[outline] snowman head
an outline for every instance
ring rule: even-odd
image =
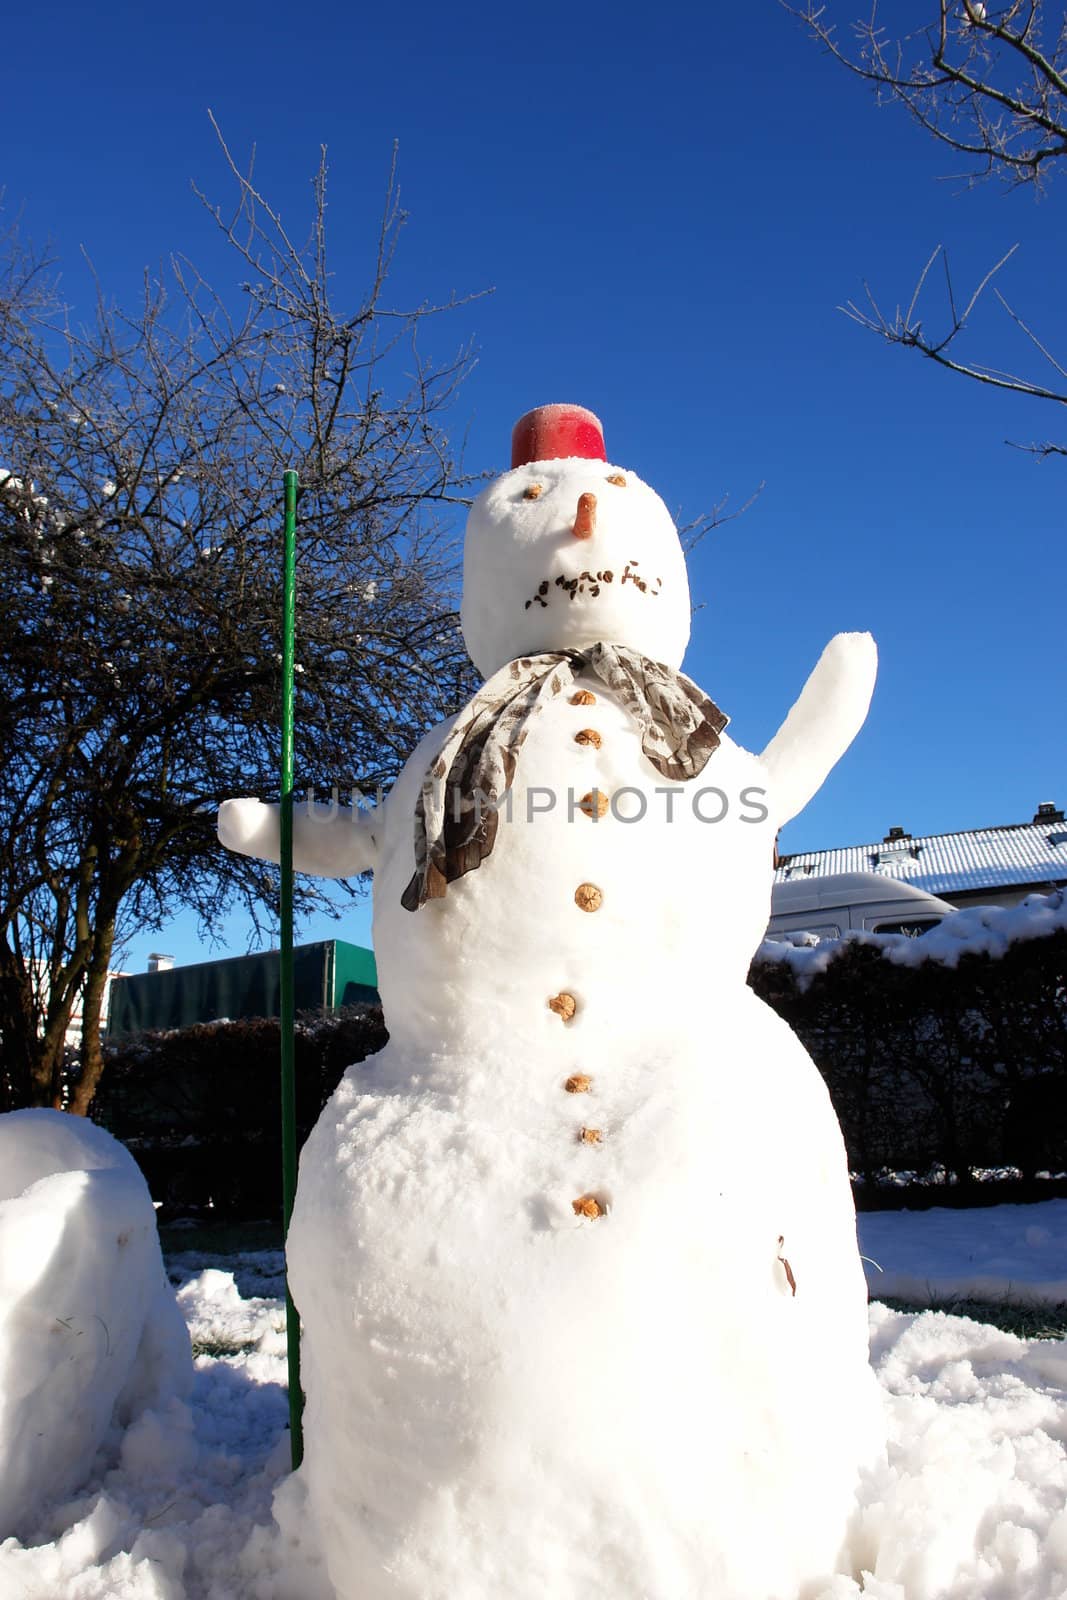
[[[578,407],[557,405],[540,407],[521,418],[513,433],[513,468],[487,488],[472,505],[466,532],[461,620],[469,655],[486,678],[517,656],[587,646],[602,641],[624,646],[673,668],[679,667],[689,638],[691,606],[684,557],[673,520],[659,496],[636,475],[606,462],[601,425],[593,414]]]

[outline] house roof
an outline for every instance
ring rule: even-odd
[[[775,883],[802,881],[806,877],[852,872],[873,872],[912,884],[932,895],[1033,884],[1034,888],[1067,881],[1067,829],[1062,812],[1043,806],[1047,813],[1030,822],[925,836],[911,836],[895,828],[884,841],[781,856]]]

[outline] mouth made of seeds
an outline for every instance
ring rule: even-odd
[[[535,594],[524,602],[524,609],[529,610],[534,604],[547,609],[554,587],[572,601],[579,595],[596,598],[600,595],[601,587],[616,582],[616,573],[611,569],[593,572],[584,570],[576,576],[570,577],[561,573],[553,579],[542,580]],[[662,578],[646,579],[637,572],[638,560],[629,560],[618,579],[620,586],[630,581],[643,594],[657,596],[662,586]]]

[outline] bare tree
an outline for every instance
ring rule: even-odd
[[[911,28],[901,22],[901,8],[893,7],[887,27],[875,0],[868,14],[852,22],[844,41],[828,7],[811,0],[800,8],[780,0],[837,62],[875,88],[879,102],[902,105],[924,130],[965,159],[962,177],[971,185],[993,177],[1011,187],[1029,185],[1039,194],[1067,155],[1067,10],[1039,0],[1015,0],[998,6],[979,0],[920,0],[926,18]],[[1067,366],[1006,299],[995,281],[1015,252],[1015,245],[981,275],[973,291],[962,296],[956,292],[945,251],[938,245],[927,260],[907,304],[885,313],[866,284],[864,305],[850,302],[842,309],[859,324],[893,344],[911,347],[942,367],[995,388],[1067,406]],[[977,305],[989,288],[1022,337],[1033,365],[1018,374],[966,358],[959,347]],[[941,263],[946,306],[937,332],[926,327],[920,305],[931,286],[931,271]],[[1039,456],[1067,455],[1065,443],[1046,441],[1025,446]]]
[[[91,326],[74,326],[45,260],[9,235],[0,266],[0,1109],[29,1102],[87,1111],[102,1068],[98,1019],[107,972],[125,932],[160,927],[178,904],[195,908],[208,932],[234,902],[258,917],[275,881],[264,865],[220,850],[212,813],[227,795],[277,791],[282,471],[300,472],[297,761],[300,784],[373,787],[390,782],[418,737],[467,698],[473,677],[457,628],[452,510],[468,487],[443,430],[443,417],[472,359],[468,350],[436,367],[422,356],[418,338],[426,319],[447,306],[392,307],[384,296],[402,220],[392,175],[369,285],[344,311],[336,307],[327,256],[325,158],[315,178],[310,236],[298,242],[221,145],[237,192],[232,214],[208,207],[241,264],[240,294],[215,293],[184,256],[173,258],[166,282],[148,275],[136,310],[115,308],[100,291]],[[79,995],[85,1012],[80,1068],[67,1077],[63,1041]],[[298,908],[325,903],[304,879]]]

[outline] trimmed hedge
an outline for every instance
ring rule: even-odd
[[[154,1198],[170,1212],[210,1207],[218,1216],[269,1218],[281,1213],[280,1034],[278,1019],[250,1019],[206,1024],[164,1033],[142,1033],[106,1046],[106,1065],[91,1115],[126,1144],[138,1158]],[[297,1143],[302,1144],[347,1067],[379,1051],[388,1038],[380,1007],[360,1006],[297,1023],[295,1047]]]
[[[1014,942],[999,956],[967,950],[953,967],[936,960],[901,966],[886,958],[876,941],[844,942],[835,957],[803,987],[788,961],[756,960],[748,978],[756,992],[795,1029],[823,1073],[843,1127],[851,1168],[863,1181],[874,1182],[883,1169],[923,1172],[940,1165],[961,1186],[973,1184],[975,1168],[1015,1167],[1028,1179],[1041,1171],[1060,1172],[1067,1168],[1067,931]]]

